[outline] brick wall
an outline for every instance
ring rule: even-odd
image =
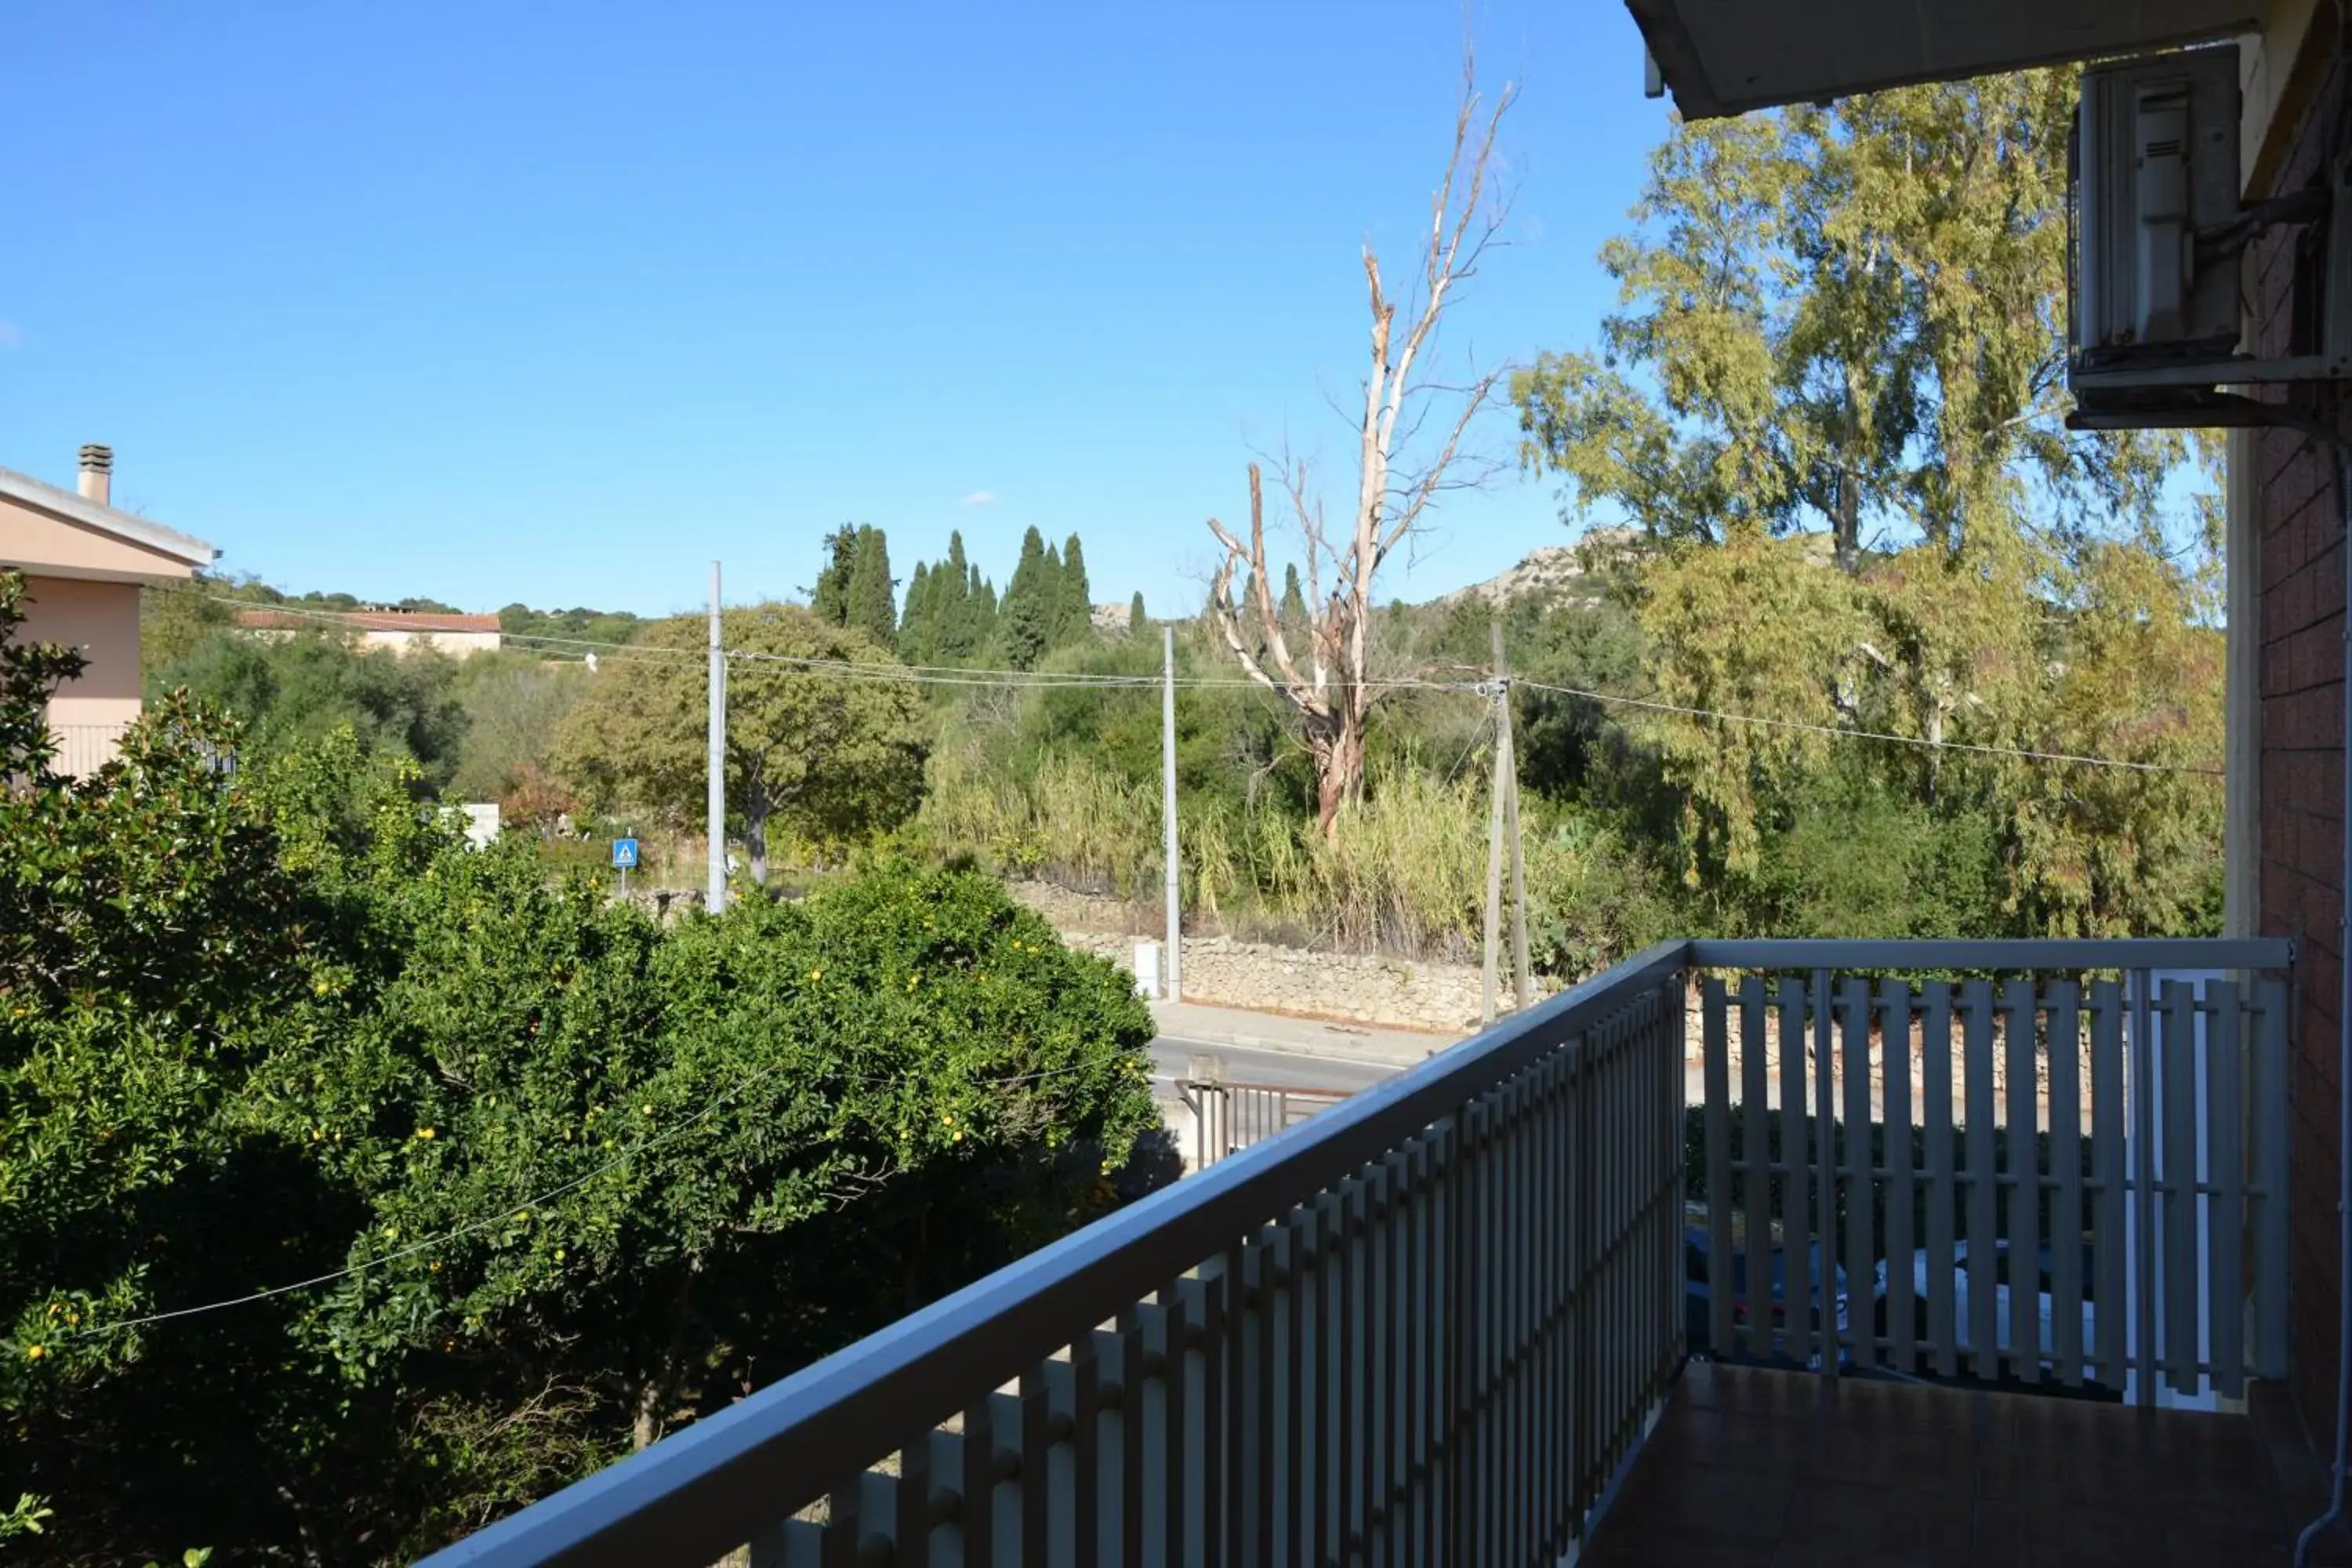
[[[2294,1383],[2306,1421],[2323,1441],[2332,1430],[2337,1328],[2338,1013],[2344,769],[2345,523],[2330,452],[2290,431],[2263,431],[2254,440],[2259,598],[2259,900],[2263,932],[2297,938],[2299,956],[2290,1161]],[[2297,257],[2293,231],[2269,235],[2252,259],[2256,349],[2266,356],[2293,352]],[[2300,187],[2322,170],[2325,111],[2307,113],[2265,195]],[[2342,85],[2331,74],[2309,102],[2329,103]],[[2352,431],[2352,397],[2336,409],[2338,422]]]

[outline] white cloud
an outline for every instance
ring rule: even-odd
[[[992,505],[999,500],[994,492],[983,489],[968,493],[961,498],[960,505],[969,508],[984,507]]]

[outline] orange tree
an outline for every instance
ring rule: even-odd
[[[14,586],[0,583],[0,1497],[25,1497],[0,1532],[38,1532],[45,1561],[146,1561],[196,1548],[322,1563],[401,1560],[778,1374],[1117,1201],[1113,1180],[1154,1121],[1141,1052],[1150,1021],[1109,965],[1064,951],[1043,923],[972,874],[881,867],[805,906],[745,904],[667,929],[578,881],[549,883],[520,843],[471,852],[452,823],[415,799],[413,770],[374,758],[348,732],[236,773],[237,731],[177,699],[159,705],[100,776],[73,787],[44,772],[38,708],[65,666],[14,641]]]

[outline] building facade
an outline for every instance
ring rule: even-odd
[[[121,734],[141,711],[140,594],[142,584],[187,580],[217,559],[218,552],[205,542],[110,505],[111,450],[100,445],[82,447],[78,488],[69,490],[0,468],[0,566],[22,572],[26,579],[25,641],[55,641],[79,649],[89,662],[81,677],[63,687],[49,701],[49,720],[62,773],[84,777],[114,757]]]

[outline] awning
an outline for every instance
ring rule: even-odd
[[[2254,30],[2259,0],[1626,0],[1666,87],[1685,119],[1718,117],[1792,102],[1821,101],[1853,93],[1925,81],[1955,79],[2058,62],[2146,52]]]

